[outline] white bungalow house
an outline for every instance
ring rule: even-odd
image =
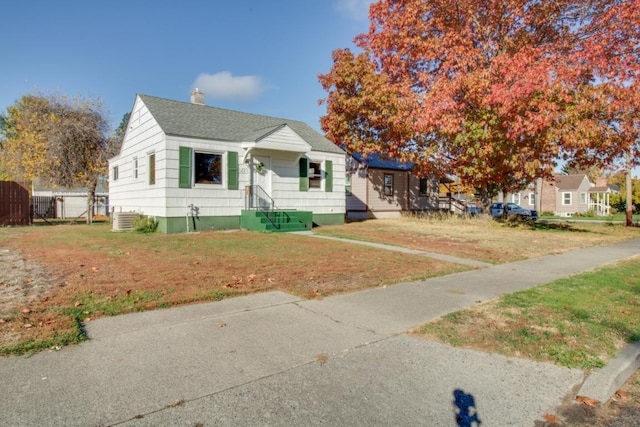
[[[190,103],[137,94],[119,155],[109,160],[109,199],[112,213],[135,212],[157,218],[161,232],[170,233],[198,230],[243,228],[279,231],[310,229],[313,224],[322,225],[343,223],[345,214],[345,152],[303,122],[222,109],[204,105],[204,95],[196,89],[192,94]]]

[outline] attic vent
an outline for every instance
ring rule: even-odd
[[[134,229],[133,224],[134,220],[139,214],[135,212],[113,212],[113,218],[112,231],[131,231]]]
[[[195,104],[204,105],[205,103],[205,95],[204,93],[199,91],[197,87],[191,94],[191,103]]]

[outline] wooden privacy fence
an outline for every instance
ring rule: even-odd
[[[31,223],[30,204],[29,190],[30,184],[26,182],[4,181],[0,181],[0,225],[28,225]]]

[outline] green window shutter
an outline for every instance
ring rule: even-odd
[[[179,149],[179,188],[191,188],[191,167],[192,151],[190,147],[184,147],[180,146]]]
[[[227,155],[228,189],[233,190],[237,190],[239,185],[238,180],[239,182],[238,175],[238,152],[228,152]]]
[[[333,174],[332,161],[330,160],[326,160],[325,163],[325,191],[328,192],[332,192],[333,188]]]
[[[304,158],[299,159],[299,174],[300,178],[299,189],[301,191],[308,191],[309,187],[308,176],[308,159]]]

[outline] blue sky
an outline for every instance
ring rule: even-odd
[[[0,71],[0,110],[2,114],[23,95],[31,93],[77,95],[101,98],[114,129],[132,106],[137,93],[179,100],[189,101],[190,93],[196,86],[205,93],[207,105],[304,121],[319,131],[319,119],[326,109],[317,102],[326,95],[318,82],[317,74],[330,71],[332,50],[353,46],[353,38],[368,29],[367,7],[373,0],[190,0],[161,2],[153,1],[22,0],[4,4],[0,20],[3,36]]]

